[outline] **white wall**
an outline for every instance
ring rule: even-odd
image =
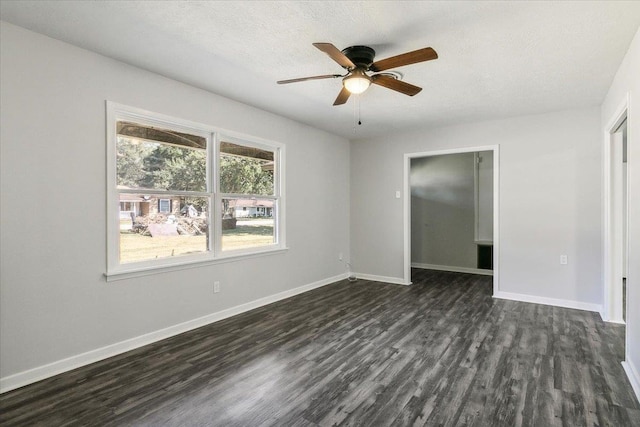
[[[628,194],[628,273],[627,277],[628,303],[629,308],[626,321],[627,345],[627,358],[625,367],[633,382],[636,393],[640,400],[640,220],[640,154],[640,29],[636,34],[624,59],[617,73],[601,108],[602,130],[604,130],[628,95],[629,99],[629,113],[627,122]],[[601,144],[605,142],[601,136]]]
[[[600,111],[597,107],[400,133],[384,137],[351,142],[351,212],[351,254],[354,271],[399,279],[403,277],[403,201],[394,197],[403,184],[403,154],[500,144],[500,212],[500,252],[493,255],[499,258],[500,291],[570,302],[597,310],[602,303],[601,268],[601,157]],[[559,265],[560,254],[568,255],[569,265]],[[355,212],[370,212],[358,217]]]
[[[1,117],[1,238],[0,373],[3,378],[261,298],[343,274],[346,268],[337,259],[338,252],[349,252],[349,144],[346,140],[251,107],[72,46],[2,22],[1,27],[0,99]],[[286,227],[289,252],[115,282],[105,283],[106,254],[105,99],[286,144]],[[212,294],[213,279],[221,281],[222,293]],[[320,204],[323,208],[311,213],[307,207]]]
[[[460,267],[476,269],[477,265],[477,247],[474,242],[475,222],[474,189],[474,153],[460,153],[411,159],[410,175],[411,195],[411,263],[435,265],[445,267]]]

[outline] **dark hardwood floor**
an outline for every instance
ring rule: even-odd
[[[1,426],[27,425],[228,426],[309,426],[352,425],[373,426],[438,425],[513,426],[640,426],[640,408],[620,364],[624,354],[624,326],[604,324],[596,313],[493,299],[491,277],[415,269],[412,287],[364,281],[336,283],[40,382],[0,396]]]

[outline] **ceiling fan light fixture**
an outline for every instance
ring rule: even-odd
[[[333,74],[304,77],[277,81],[278,85],[313,80],[336,78],[342,78],[343,86],[333,104],[335,106],[346,104],[351,94],[360,94],[366,91],[371,84],[386,88],[408,96],[413,96],[421,92],[421,88],[402,81],[402,74],[395,71],[387,71],[393,68],[437,59],[438,55],[432,48],[428,47],[394,56],[381,60],[375,61],[375,50],[367,46],[351,46],[340,50],[330,43],[312,43],[315,47],[326,54],[334,61],[347,71],[347,75]],[[371,76],[366,73],[373,73]]]
[[[352,94],[360,94],[364,92],[371,85],[371,80],[369,76],[367,76],[363,70],[356,69],[348,76],[343,79],[343,84],[346,89]]]

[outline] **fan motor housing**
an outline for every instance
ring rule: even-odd
[[[356,66],[361,68],[368,69],[374,61],[375,55],[375,50],[367,46],[352,46],[346,48],[342,50],[342,53],[353,62]]]

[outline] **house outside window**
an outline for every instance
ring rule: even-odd
[[[281,181],[282,161],[284,148],[281,144],[249,138],[232,137],[209,127],[108,102],[107,106],[108,136],[108,207],[108,254],[107,277],[139,271],[145,271],[201,262],[214,262],[218,259],[284,249]],[[257,206],[271,206],[273,216],[258,215]],[[237,215],[236,205],[253,215]]]

